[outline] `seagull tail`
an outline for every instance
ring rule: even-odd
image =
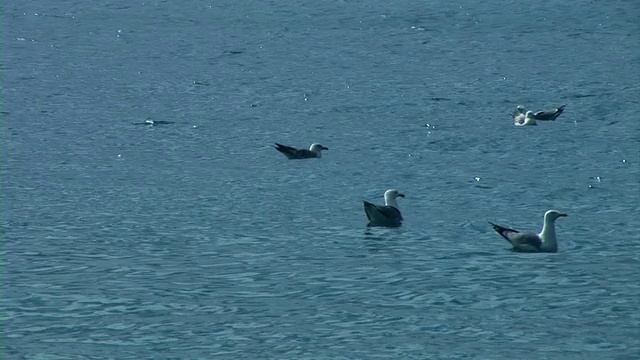
[[[274,143],[277,145],[273,147],[278,151],[288,156],[290,155],[289,147],[278,143]]]
[[[363,199],[363,206],[368,220],[372,222],[372,218],[369,212],[370,211],[375,208],[375,205],[367,201],[364,201]]]
[[[510,243],[511,243],[511,241],[508,236],[509,233],[517,233],[518,231],[501,226],[491,222],[487,222],[492,226],[494,230],[504,238]]]
[[[564,104],[557,108],[555,113],[551,119],[552,120],[554,120],[563,112],[566,105],[567,104]]]

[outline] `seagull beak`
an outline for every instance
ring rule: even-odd
[[[400,192],[399,194],[398,192],[397,197],[403,197],[404,199],[405,195],[401,193]]]
[[[324,150],[329,150],[329,148],[322,146],[321,149]]]
[[[560,213],[559,215],[558,213],[558,217],[567,217],[568,215],[564,213]]]

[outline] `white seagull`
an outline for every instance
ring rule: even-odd
[[[366,201],[363,201],[364,205],[364,210],[369,221],[368,226],[400,227],[403,220],[396,198],[399,197],[404,197],[406,196],[395,189],[389,189],[384,194],[385,204],[384,206],[376,205]]]
[[[276,143],[275,149],[282,153],[289,159],[300,159],[317,158],[321,158],[321,150],[329,150],[328,148],[317,143],[312,144],[309,149],[298,149],[293,147]]]
[[[520,105],[518,105],[512,115],[514,120],[514,123],[517,125],[521,124],[524,122],[525,116],[526,111],[524,107]]]
[[[517,126],[533,126],[537,125],[536,120],[532,111],[528,111],[524,114],[524,118],[514,118],[514,124]]]
[[[503,227],[490,222],[494,230],[507,240],[513,247],[512,251],[521,252],[557,252],[557,242],[555,228],[555,220],[560,217],[565,217],[568,215],[554,210],[548,210],[544,216],[544,224],[540,233],[536,234],[532,233],[520,232],[516,230]]]

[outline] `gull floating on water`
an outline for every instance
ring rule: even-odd
[[[322,145],[317,143],[312,144],[309,149],[297,149],[293,147],[288,146],[277,143],[275,143],[276,145],[275,149],[282,153],[289,159],[300,159],[317,158],[321,158],[321,150],[330,150]]]
[[[534,113],[532,111],[528,111],[522,116],[524,117],[518,117],[514,118],[514,124],[517,126],[533,126],[537,125],[536,120],[534,117]]]
[[[131,123],[134,125],[145,125],[149,126],[160,125],[164,125],[176,123],[171,121],[153,120],[149,118],[148,118],[143,122]]]
[[[557,252],[557,242],[555,228],[555,220],[560,217],[565,217],[568,215],[554,210],[548,210],[544,216],[544,226],[539,234],[520,232],[516,230],[503,227],[490,222],[494,230],[507,240],[513,247],[513,251],[520,252]]]
[[[396,198],[399,197],[404,197],[406,196],[395,189],[389,189],[384,194],[385,204],[384,206],[376,205],[363,200],[365,212],[369,221],[368,226],[374,226],[397,227],[401,226],[403,219]]]
[[[534,120],[548,121],[552,121],[559,117],[564,110],[566,104],[554,109],[532,112],[531,117]],[[512,115],[516,125],[523,125],[526,119],[526,114],[527,112],[523,106],[518,105]]]
[[[514,120],[515,125],[520,125],[524,122],[525,116],[526,111],[524,107],[520,105],[518,105],[512,115]]]
[[[549,110],[539,111],[534,113],[533,116],[536,120],[545,120],[552,121],[556,119],[563,112],[566,105],[567,104],[563,104],[563,105],[557,108]]]

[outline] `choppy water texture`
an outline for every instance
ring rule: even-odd
[[[640,6],[637,1],[343,2],[262,2],[40,1],[2,3],[2,202],[2,359],[139,359],[144,358],[259,359],[633,359],[640,355],[640,128],[639,121]],[[558,221],[558,254],[515,254],[486,221],[525,230],[539,230],[543,212],[552,207],[570,214]],[[382,203],[382,193],[392,186],[408,195],[399,201],[406,221],[400,229],[367,229],[362,199]],[[514,127],[508,114],[519,104],[539,110],[565,104],[568,108],[557,121],[526,128]],[[321,159],[289,161],[269,146],[274,142],[303,147],[317,141],[330,148]],[[147,119],[169,122],[155,126],[135,125]]]

